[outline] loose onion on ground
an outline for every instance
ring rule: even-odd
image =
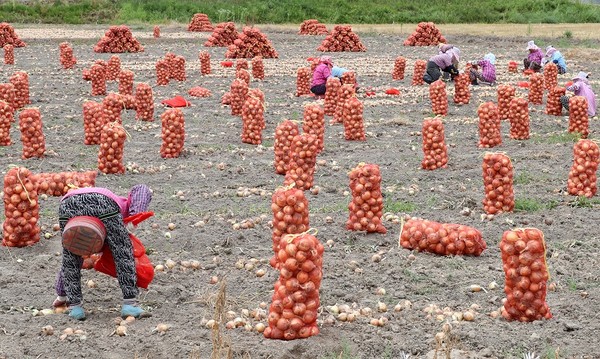
[[[597,189],[597,178],[596,173],[600,159],[600,151],[598,146],[595,142],[586,139],[582,139],[575,144],[573,149],[574,159],[569,175],[567,183],[567,190],[569,194],[577,196],[584,196],[590,198],[596,195]]]
[[[349,205],[349,218],[346,223],[346,229],[358,231],[365,231],[368,233],[381,233],[385,234],[387,231],[381,220],[383,212],[383,197],[381,191],[381,173],[378,165],[372,164],[360,164],[349,172],[350,188],[352,195],[352,199]]]
[[[415,218],[411,218],[403,224],[400,235],[400,245],[404,248],[428,252],[440,255],[466,255],[479,256],[487,247],[480,231],[474,228],[464,225],[449,223],[441,223]]]
[[[485,195],[483,202],[484,211],[489,214],[493,215],[505,212],[512,212],[514,208],[513,171],[513,166],[509,157],[501,153],[487,153],[484,155],[482,168],[483,172],[483,180]]]

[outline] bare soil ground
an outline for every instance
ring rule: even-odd
[[[573,137],[566,136],[567,118],[545,116],[543,106],[530,106],[532,139],[523,142],[508,139],[508,124],[504,121],[502,150],[511,157],[515,168],[515,195],[523,210],[481,221],[483,192],[481,165],[484,150],[477,148],[478,134],[476,108],[482,102],[496,100],[496,88],[473,86],[470,105],[452,105],[453,85],[447,87],[451,105],[444,121],[450,160],[447,169],[421,171],[421,121],[432,114],[426,86],[410,87],[413,61],[430,58],[437,50],[433,47],[402,47],[405,36],[367,31],[359,32],[368,52],[331,54],[337,64],[357,71],[361,87],[373,86],[378,96],[364,99],[367,142],[345,142],[342,127],[327,125],[325,146],[314,178],[319,194],[308,193],[312,223],[321,242],[334,241],[325,251],[321,296],[320,335],[309,339],[287,342],[268,340],[251,329],[222,330],[234,358],[399,358],[402,351],[416,358],[431,357],[443,322],[423,311],[432,304],[457,312],[476,307],[475,320],[453,323],[455,358],[521,358],[524,352],[534,351],[543,358],[599,358],[600,266],[599,201],[581,201],[564,194],[572,159]],[[93,271],[84,271],[83,282],[94,280],[97,288],[83,288],[88,319],[78,324],[61,314],[33,316],[34,310],[49,308],[54,297],[53,282],[60,263],[60,237],[51,228],[57,221],[58,198],[51,197],[41,203],[41,221],[50,237],[32,247],[18,249],[0,248],[0,358],[209,358],[213,349],[211,330],[204,325],[213,315],[219,284],[209,284],[213,275],[226,282],[226,310],[255,324],[246,314],[270,301],[277,274],[266,262],[271,255],[270,195],[284,180],[273,172],[273,131],[282,118],[302,119],[303,105],[312,99],[294,97],[296,70],[315,54],[322,37],[300,36],[289,30],[275,29],[266,32],[281,58],[265,61],[266,80],[251,82],[266,93],[266,123],[262,146],[243,145],[240,140],[241,121],[219,102],[234,77],[234,70],[220,67],[225,48],[203,48],[207,33],[187,33],[182,26],[165,27],[161,39],[152,39],[150,27],[132,27],[147,51],[139,54],[121,54],[122,68],[134,70],[136,80],[155,84],[154,64],[167,50],[186,57],[188,81],[154,88],[157,120],[152,123],[137,123],[131,110],[122,117],[131,137],[125,146],[126,176],[99,176],[96,183],[124,195],[133,184],[145,183],[153,188],[155,217],[137,228],[154,264],[163,264],[170,258],[178,265],[158,274],[149,289],[140,298],[154,317],[129,323],[127,336],[112,336],[120,307],[120,291],[115,280]],[[108,59],[111,54],[96,54],[91,50],[106,28],[101,26],[64,27],[20,25],[16,31],[29,45],[16,50],[16,66],[1,66],[0,80],[5,83],[14,70],[26,70],[30,75],[32,106],[41,108],[48,156],[43,159],[22,160],[18,129],[12,129],[13,146],[0,148],[0,163],[5,174],[8,164],[18,164],[40,172],[87,170],[96,168],[97,146],[83,146],[82,103],[90,97],[90,84],[81,79],[81,71],[97,58]],[[392,216],[408,214],[432,220],[466,224],[480,229],[489,247],[480,258],[439,257],[398,248],[399,221],[386,221],[387,235],[350,232],[345,229],[349,199],[347,172],[361,161],[381,166],[386,209]],[[526,226],[543,229],[547,242],[551,281],[558,285],[547,297],[554,319],[532,323],[508,322],[488,316],[502,304],[504,277],[498,244],[504,230]],[[515,27],[511,36],[448,34],[447,39],[461,48],[463,60],[473,60],[491,51],[497,54],[499,82],[515,84],[525,78],[507,73],[507,62],[524,58],[528,35]],[[161,100],[179,94],[185,95],[192,86],[208,87],[214,95],[206,99],[191,99],[193,106],[184,109],[187,135],[184,156],[166,161],[159,157]],[[388,311],[371,315],[390,319],[383,328],[369,325],[370,316],[359,316],[355,322],[329,322],[328,305],[376,308],[379,301],[387,304]],[[563,84],[579,70],[592,72],[592,86],[600,88],[595,76],[600,70],[598,57],[567,59],[571,72],[558,80]],[[72,43],[78,62],[76,70],[60,70],[57,45],[66,39]],[[564,43],[563,53],[586,54],[589,47],[598,47],[597,37],[575,38]],[[404,81],[391,81],[392,62],[399,54],[409,58]],[[212,56],[213,75],[199,76],[198,50],[208,50]],[[560,33],[534,37],[540,46],[558,42]],[[468,290],[473,283],[486,287],[495,280],[499,288],[475,293]],[[260,218],[252,229],[232,229],[237,222]],[[202,269],[182,269],[180,261],[199,260]],[[58,338],[67,327],[84,330],[84,334]],[[396,313],[391,308],[407,299],[413,306]],[[402,96],[390,97],[383,93],[388,87],[399,87]],[[164,336],[152,331],[161,322],[171,326]],[[48,325],[55,327],[53,336],[41,335],[41,328]],[[236,263],[251,263],[256,260],[253,270],[237,269]],[[599,122],[591,120],[591,138],[597,138]],[[381,262],[371,261],[374,254],[381,254]],[[261,268],[267,272],[260,278],[254,273]],[[117,83],[109,83],[109,91],[117,91]],[[375,293],[380,287],[387,291],[383,296]]]

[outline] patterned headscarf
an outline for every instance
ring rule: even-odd
[[[131,188],[128,197],[129,206],[128,209],[128,214],[131,216],[143,212],[147,211],[152,198],[152,193],[149,187],[143,184],[138,184]]]

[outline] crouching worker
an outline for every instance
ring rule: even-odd
[[[145,185],[141,184],[135,186],[131,189],[127,198],[121,197],[107,189],[95,187],[77,189],[70,192],[62,198],[59,207],[59,221],[62,237],[63,250],[62,257],[62,267],[57,277],[56,286],[57,297],[53,304],[54,308],[68,304],[68,315],[78,320],[84,320],[86,316],[82,306],[83,300],[81,285],[81,270],[83,262],[82,256],[100,252],[105,244],[109,248],[113,258],[116,271],[116,276],[123,295],[123,303],[121,313],[122,317],[132,316],[137,318],[151,315],[139,307],[136,299],[139,292],[137,281],[136,267],[132,242],[125,224],[123,218],[147,211],[152,195],[150,189]]]
[[[539,72],[541,69],[542,60],[544,55],[539,47],[535,44],[533,40],[529,41],[526,48],[529,52],[528,56],[523,61],[525,70],[531,69],[535,72]]]
[[[546,48],[546,52],[545,57],[542,63],[544,65],[549,62],[556,64],[559,74],[563,74],[567,72],[566,62],[562,54],[557,49],[550,45]]]
[[[449,74],[453,80],[459,74],[458,65],[460,53],[459,49],[450,45],[443,45],[440,49],[439,53],[428,60],[425,73],[423,79],[426,83],[430,84],[439,79],[442,75],[442,71]]]
[[[333,66],[331,69],[331,77],[335,77],[339,79],[340,79],[342,85],[344,84],[343,79],[343,75],[349,71],[348,69],[336,66]],[[358,90],[358,83],[356,80],[355,85],[355,90]]]
[[[566,90],[573,92],[577,96],[582,96],[586,98],[588,105],[588,115],[593,118],[596,114],[596,102],[595,95],[588,81],[589,75],[584,72],[579,72],[576,76],[572,78],[573,84],[566,87]],[[560,98],[562,106],[569,112],[569,100],[571,96],[565,95]]]
[[[313,73],[311,85],[311,92],[317,96],[324,96],[326,90],[326,86],[327,78],[331,76],[331,70],[333,66],[332,60],[330,56],[321,56],[318,64]]]
[[[487,53],[481,60],[472,61],[471,63],[472,67],[469,71],[470,80],[473,85],[483,84],[486,85],[494,85],[496,80],[495,55],[491,53]]]

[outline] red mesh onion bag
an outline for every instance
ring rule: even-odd
[[[514,61],[510,61],[508,64],[508,72],[511,73],[518,73],[518,63]]]
[[[90,70],[90,74],[92,90],[91,94],[93,96],[106,95],[106,78],[105,67],[98,64],[93,64]]]
[[[85,172],[70,172],[48,173],[39,173],[34,175],[36,182],[38,194],[45,194],[49,196],[63,196],[73,189],[85,187],[94,187],[97,175],[97,171],[87,171]]]
[[[530,127],[529,122],[529,112],[528,103],[526,99],[522,98],[512,98],[510,105],[509,115],[510,127],[510,138],[517,140],[524,140],[529,139],[530,135],[529,130]]]
[[[231,105],[231,115],[241,116],[242,112],[242,109],[248,93],[248,85],[243,80],[239,79],[235,79],[230,86],[231,100],[230,107]]]
[[[562,116],[562,104],[560,101],[561,96],[565,95],[566,91],[565,87],[555,87],[550,90],[547,98],[546,113],[547,115]]]
[[[422,251],[444,256],[449,255],[460,255],[479,256],[487,247],[486,243],[483,239],[480,231],[472,227],[450,223],[440,223],[416,218],[412,218],[402,224],[400,238],[400,245],[404,248],[412,250]]]
[[[71,46],[68,42],[64,42],[59,45],[59,52],[60,62],[63,68],[66,69],[72,69],[77,62],[73,54],[73,50]]]
[[[9,247],[23,247],[33,245],[40,241],[39,212],[39,206],[37,188],[35,180],[31,172],[27,169],[23,167],[15,167],[8,170],[4,178],[3,198],[5,219],[3,225],[3,236],[2,245]]]
[[[43,128],[40,111],[36,108],[28,108],[21,111],[19,115],[19,125],[21,133],[21,141],[23,146],[22,157],[24,159],[35,157],[40,158],[44,156],[45,150],[45,138],[43,132]]]
[[[509,119],[510,104],[512,100],[515,96],[516,91],[514,87],[510,85],[499,85],[497,91],[497,95],[498,109],[500,120]]]
[[[200,69],[201,75],[207,75],[211,73],[210,54],[206,51],[202,51],[199,53]]]
[[[336,25],[330,34],[328,34],[316,51],[331,52],[341,52],[345,51],[358,52],[362,52],[367,51],[357,34],[353,32],[351,26],[345,25]]]
[[[185,125],[183,112],[178,108],[169,108],[161,115],[162,131],[161,135],[162,141],[160,152],[162,158],[175,158],[179,157],[184,146],[185,134]]]
[[[243,69],[243,70],[247,70],[249,69],[249,65],[247,60],[245,59],[237,59],[236,62],[236,72]]]
[[[340,80],[335,77],[331,77],[327,79],[326,86],[326,90],[324,102],[324,111],[326,115],[332,116],[335,114],[335,110],[338,102],[338,95],[340,90],[341,84]]]
[[[440,118],[429,118],[424,120],[422,127],[422,135],[423,143],[422,148],[424,155],[421,165],[423,169],[432,170],[440,168],[446,168],[448,160],[447,147],[445,143],[444,125]]]
[[[133,37],[130,29],[125,25],[121,25],[119,26],[112,26],[106,31],[104,35],[94,47],[94,52],[101,53],[126,53],[141,52],[145,50],[137,39]]]
[[[404,57],[400,56],[398,57],[397,57],[395,61],[393,70],[392,75],[393,80],[403,80],[404,78],[406,64],[406,60]]]
[[[352,71],[348,71],[342,74],[341,82],[344,86],[344,84],[348,84],[354,86],[355,88],[357,83],[356,80],[356,73]]]
[[[236,71],[236,78],[243,80],[246,84],[247,85],[249,86],[251,79],[249,71],[245,69],[240,69]]]
[[[470,78],[468,73],[463,73],[455,77],[454,82],[455,86],[455,90],[453,100],[455,104],[468,104],[470,99],[471,95],[469,88],[470,82]]]
[[[171,78],[177,81],[186,81],[185,58],[182,56],[175,56],[172,60],[171,64],[171,68],[170,77]]]
[[[84,145],[95,145],[100,144],[101,131],[105,123],[104,110],[102,103],[91,101],[86,101],[83,105],[83,115],[84,137]]]
[[[514,203],[513,176],[514,175],[513,166],[509,157],[501,153],[485,153],[482,166],[483,172],[483,180],[485,195],[483,202],[484,211],[489,214],[497,214],[505,212],[512,212],[514,209]]]
[[[153,28],[153,37],[156,38],[160,38],[160,27],[156,25]]]
[[[492,102],[487,102],[482,104],[478,107],[479,127],[479,140],[478,147],[483,148],[490,148],[498,146],[502,144],[501,127],[501,122],[496,105]]]
[[[102,102],[105,123],[111,123],[113,122],[122,123],[121,113],[125,107],[121,97],[117,94],[111,93],[105,97]]]
[[[297,86],[296,96],[302,96],[311,94],[310,87],[312,74],[308,67],[300,67],[297,71],[297,75],[296,88]]]
[[[159,59],[161,60],[158,60],[155,66],[157,81],[156,79],[156,84],[159,86],[164,86],[169,84],[170,74],[171,68],[170,70],[170,65],[168,61],[164,59]]]
[[[193,15],[193,16],[188,26],[188,31],[195,32],[206,32],[213,31],[213,27],[207,15],[202,13],[197,13]]]
[[[274,253],[270,261],[271,266],[278,269],[282,263],[278,258],[281,238],[288,234],[297,234],[305,232],[309,229],[309,213],[308,202],[302,190],[291,187],[281,187],[276,190],[272,196],[271,209],[273,214],[272,239],[272,248]]]
[[[347,100],[354,96],[355,92],[355,87],[350,84],[346,84],[339,87],[338,93],[336,107],[332,122],[333,123],[338,123],[343,124],[344,119],[343,115],[344,109],[344,105]]]
[[[403,43],[404,46],[428,46],[437,45],[440,43],[446,43],[446,40],[439,30],[433,22],[420,22],[415,30]]]
[[[587,99],[582,96],[572,96],[569,100],[569,127],[568,131],[571,133],[579,133],[583,139],[588,137],[589,131],[589,125],[588,106]]]
[[[448,101],[446,91],[446,86],[444,82],[440,80],[438,80],[429,85],[429,94],[431,102],[432,108],[432,112],[437,115],[445,116],[448,112]]]
[[[118,78],[119,74],[121,71],[121,61],[118,55],[112,55],[108,61],[107,63],[106,76],[106,80],[109,81],[116,81]]]
[[[11,44],[7,44],[3,46],[4,52],[4,63],[8,65],[14,65],[15,61],[14,54],[14,46]]]
[[[291,156],[288,169],[285,176],[284,184],[287,185],[295,184],[296,189],[308,190],[312,187],[314,179],[314,172],[316,163],[317,151],[317,138],[313,135],[305,133],[294,137],[291,148]]]
[[[364,107],[362,102],[354,96],[345,101],[343,108],[343,116],[344,134],[346,140],[351,140],[366,141],[363,118],[363,111]]]
[[[121,174],[125,173],[125,168],[123,164],[124,145],[126,138],[126,133],[122,125],[116,122],[112,122],[104,124],[101,134],[100,144],[98,158],[98,170],[103,173],[108,174]]]
[[[317,140],[317,154],[321,152],[324,148],[324,136],[325,128],[324,111],[322,107],[315,103],[305,104],[303,116],[303,132],[311,134],[316,136]]]
[[[224,23],[220,23],[216,25],[212,33],[204,44],[204,46],[211,47],[215,46],[220,47],[227,47],[233,43],[237,39],[238,35],[234,22],[228,22]]]
[[[385,234],[387,231],[381,220],[383,213],[383,199],[381,191],[381,173],[378,165],[362,163],[350,171],[349,176],[352,199],[348,206],[349,210],[349,218],[346,223],[346,229],[357,231],[365,231],[368,233],[381,233]]]
[[[544,75],[539,73],[535,73],[530,76],[529,87],[529,91],[528,98],[530,103],[534,104],[539,105],[543,103],[544,79]]]
[[[264,105],[258,97],[249,94],[246,98],[242,110],[242,129],[241,138],[242,142],[257,145],[262,143],[262,130],[264,127]]]
[[[10,106],[13,111],[15,111],[19,108],[16,102],[15,86],[11,83],[0,83],[0,101],[4,101],[5,102]]]
[[[597,179],[596,172],[598,168],[598,163],[600,159],[600,154],[598,145],[594,142],[586,139],[581,139],[574,146],[574,161],[570,171],[567,183],[567,190],[570,195],[583,196],[590,198],[596,195],[597,189]]]
[[[27,73],[23,71],[16,71],[10,78],[10,82],[14,85],[15,91],[15,99],[16,109],[22,108],[31,103],[30,99],[29,84],[29,77]]]
[[[136,88],[135,98],[136,108],[136,118],[145,121],[153,121],[154,115],[154,104],[152,88],[148,84],[144,83],[139,83]]]
[[[263,57],[261,56],[255,56],[252,60],[252,76],[253,78],[263,80],[264,78],[264,68]]]
[[[118,77],[119,83],[118,90],[119,94],[126,95],[133,95],[133,84],[134,74],[132,71],[128,70],[122,70],[119,75]]]
[[[12,106],[7,103],[3,101],[0,101],[0,146],[8,146],[12,144],[10,136],[11,123],[14,122],[14,118]]]
[[[416,60],[414,64],[413,76],[412,77],[411,85],[415,86],[417,85],[421,85],[425,84],[423,77],[425,73],[426,69],[426,64],[428,63],[424,60]]]
[[[552,62],[548,62],[544,67],[543,73],[544,81],[544,88],[549,91],[556,87],[558,84],[558,69],[557,65]]]
[[[274,141],[274,154],[275,156],[274,165],[276,173],[285,175],[288,170],[291,157],[291,149],[294,137],[299,134],[299,130],[297,124],[289,120],[285,120],[276,127]]]

